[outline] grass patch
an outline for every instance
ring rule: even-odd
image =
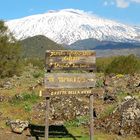
[[[25,93],[27,92],[20,94],[19,95],[15,95],[9,102],[11,104],[16,107],[16,106],[21,107],[26,111],[29,112],[27,111],[31,111],[33,104],[37,103],[39,99],[39,96],[33,92],[31,93]]]
[[[128,93],[119,92],[118,94],[117,92],[117,96],[118,102],[122,102],[127,95],[128,97]]]
[[[104,81],[101,79],[100,79],[96,81],[96,83],[95,87],[103,87],[104,85]]]
[[[8,102],[12,104],[12,105],[16,105],[22,102],[23,103],[24,102],[28,102],[33,103],[37,102],[38,98],[39,98],[38,95],[37,96],[34,92],[28,93],[24,92],[24,93],[16,95]]]
[[[65,125],[68,127],[78,127],[79,126],[88,124],[89,118],[88,116],[80,116],[76,118],[76,119],[68,121],[69,122],[65,122]]]
[[[116,106],[116,104],[110,104],[112,105],[107,105],[104,111],[104,113],[103,111],[100,115],[101,118],[103,118],[110,115],[111,114],[112,114]]]

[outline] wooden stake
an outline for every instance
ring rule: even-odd
[[[45,131],[45,140],[48,140],[49,136],[49,104],[50,100],[49,102],[50,98],[48,97],[46,97],[46,118]]]
[[[93,95],[94,94],[90,95],[90,140],[93,140]]]

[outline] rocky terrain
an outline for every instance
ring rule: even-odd
[[[110,116],[108,116],[98,121],[97,120],[96,128],[101,129],[110,133],[116,133],[116,134],[125,136],[128,135],[138,135],[136,136],[140,137],[140,102],[134,98],[130,96],[126,96],[124,101],[115,108]]]
[[[96,88],[100,88],[104,89],[104,93],[100,94],[94,94],[94,111],[95,125],[94,123],[96,129],[105,132],[120,135],[127,136],[127,135],[140,137],[140,78],[140,74],[128,75],[120,75],[122,74],[114,75],[110,75],[106,76],[98,73],[96,77],[97,77]],[[43,74],[37,69],[33,69],[31,65],[28,72],[24,72],[20,77],[15,76],[12,78],[6,79],[1,81],[0,86],[0,122],[1,125],[0,130],[3,129],[11,128],[12,132],[21,133],[28,128],[28,124],[32,123],[39,124],[44,124],[45,120],[45,100],[43,97],[39,97],[39,95],[44,88],[43,78]],[[89,97],[85,95],[81,96],[59,96],[51,98],[50,107],[50,124],[58,124],[80,126],[88,126],[89,102]],[[35,72],[38,71],[38,73]]]

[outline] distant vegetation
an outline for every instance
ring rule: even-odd
[[[129,74],[140,73],[140,58],[134,55],[130,55],[126,56],[119,56],[109,57],[97,58],[96,63],[97,72],[101,73],[110,74]],[[29,58],[27,59],[25,64],[27,65],[32,64],[32,65],[37,67],[43,70],[43,69],[45,65],[45,61],[44,59],[36,58]]]
[[[98,72],[102,72],[108,74],[112,73],[117,74],[130,74],[139,73],[140,71],[140,58],[135,56],[136,55],[129,55],[127,56],[118,56],[114,57],[102,58],[97,59],[97,70]]]

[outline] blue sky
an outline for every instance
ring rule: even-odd
[[[86,11],[90,11],[99,16],[102,17],[115,20],[117,21],[121,21],[123,23],[131,24],[140,26],[140,0],[0,0],[0,19],[7,20],[19,18],[31,15],[37,14],[44,13],[50,10],[68,9],[69,8],[78,9]]]

